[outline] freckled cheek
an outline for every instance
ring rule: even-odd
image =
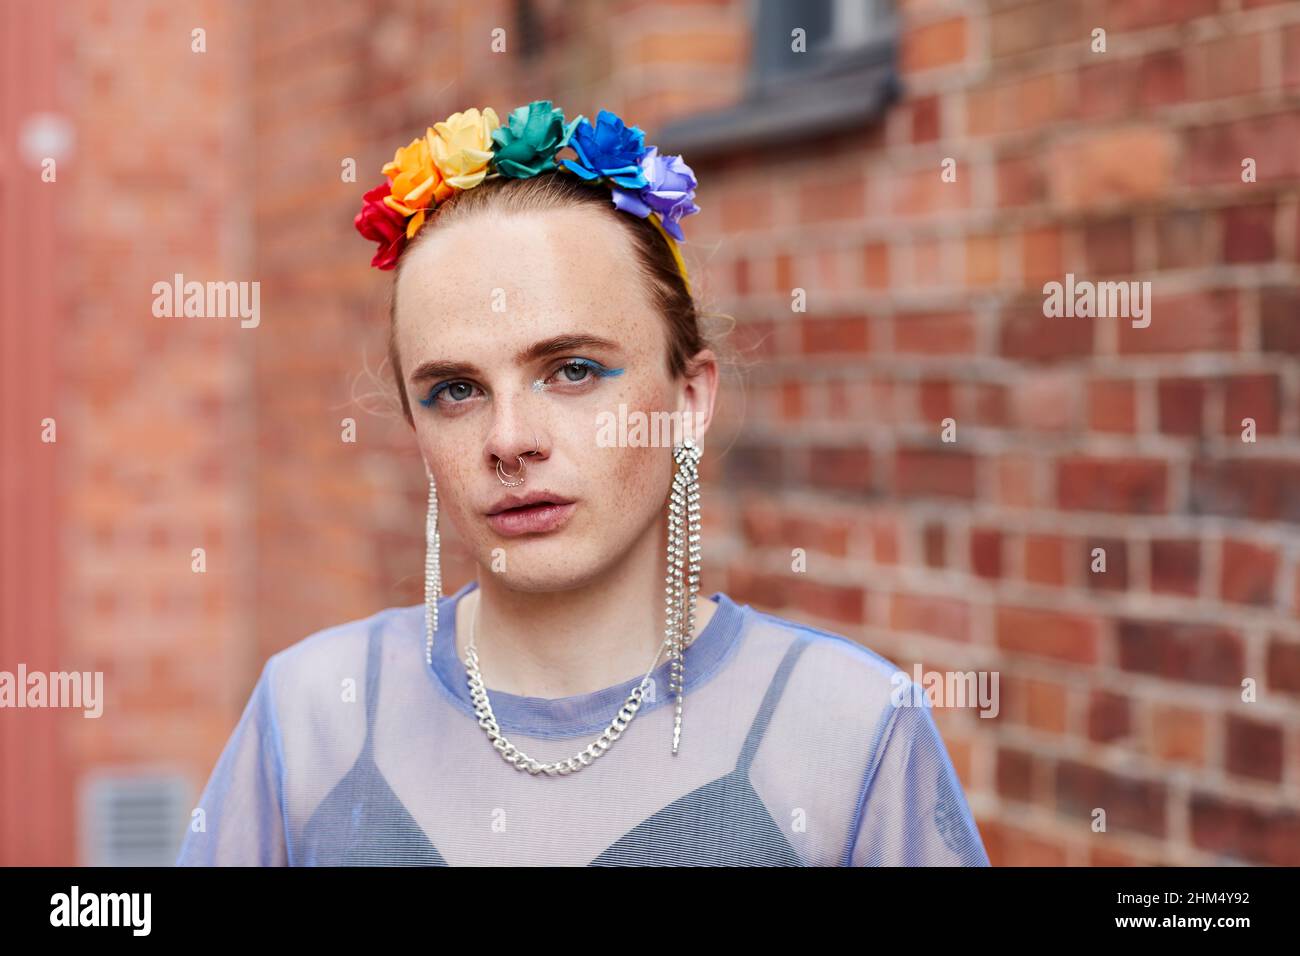
[[[636,495],[636,502],[649,501],[652,496],[667,493],[666,481],[671,481],[667,465],[671,458],[671,450],[662,447],[641,446],[607,449],[614,455],[612,483]],[[667,397],[654,390],[622,398],[628,405],[628,418],[631,422],[633,411],[642,413],[646,422],[653,421],[653,413],[661,413],[672,408]],[[643,429],[642,434],[649,438],[648,429]]]
[[[440,511],[448,514],[475,513],[474,506],[479,503],[468,490],[475,486],[474,462],[462,454],[457,454],[457,448],[464,449],[464,443],[452,441],[445,435],[435,437],[427,431],[421,433],[418,442],[423,458],[430,463],[437,485]]]

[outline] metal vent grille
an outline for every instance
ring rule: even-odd
[[[139,772],[92,775],[84,781],[80,796],[80,841],[84,866],[170,866],[174,864],[188,819],[189,786],[183,777],[171,774]]]

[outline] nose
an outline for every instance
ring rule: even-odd
[[[543,436],[536,414],[528,408],[526,401],[498,396],[494,404],[494,415],[491,429],[484,446],[485,465],[494,470],[499,459],[509,471],[516,470],[518,457],[522,456],[530,463],[547,458],[547,454],[542,444]]]

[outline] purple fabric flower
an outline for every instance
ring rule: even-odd
[[[587,119],[581,117],[567,145],[579,154],[577,162],[562,158],[561,164],[587,181],[608,178],[617,186],[634,190],[643,189],[647,184],[641,168],[641,161],[646,152],[644,133],[638,126],[626,127],[622,119],[612,112],[601,109],[594,127]]]
[[[658,215],[665,229],[674,239],[682,241],[684,237],[678,222],[683,217],[698,212],[700,207],[693,202],[697,181],[693,171],[679,155],[660,156],[656,147],[651,146],[641,160],[642,173],[648,184],[638,192],[630,192],[620,189],[613,189],[613,201],[620,210],[645,218],[653,211]]]

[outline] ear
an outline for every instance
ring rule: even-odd
[[[719,380],[719,365],[715,355],[711,349],[703,349],[687,361],[687,372],[682,381],[678,404],[678,412],[682,419],[683,431],[700,445],[712,421]]]

